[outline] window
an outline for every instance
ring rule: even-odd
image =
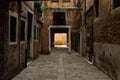
[[[66,25],[66,19],[65,14],[66,16],[65,12],[53,12],[53,25]]]
[[[96,17],[100,16],[99,15],[99,0],[95,0],[95,9]]]
[[[39,28],[38,27],[34,26],[34,40],[39,40],[39,35],[40,37],[39,33],[40,35]]]
[[[23,41],[25,41],[25,23],[22,19],[21,22],[21,35],[19,36],[21,36],[20,40]]]
[[[70,0],[63,0],[63,2],[70,2]]]
[[[51,0],[51,2],[58,2],[58,0]]]
[[[36,34],[37,30],[36,32],[36,26],[34,26],[34,40],[36,40]]]
[[[120,7],[120,0],[114,0],[114,8]]]
[[[15,17],[11,16],[10,17],[10,42],[16,42],[16,35],[17,27],[16,29],[17,25],[16,27],[17,22]]]
[[[37,40],[39,40],[40,33],[39,32],[39,28],[37,28]]]

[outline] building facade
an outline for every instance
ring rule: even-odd
[[[83,39],[82,46],[82,54],[83,54],[92,62],[98,67],[106,73],[114,80],[119,80],[120,78],[120,58],[119,60],[120,53],[119,55],[120,51],[119,49],[120,47],[119,43],[120,39],[119,35],[120,31],[119,27],[120,23],[120,1],[118,0],[81,0],[81,6],[83,9],[83,11],[81,11],[82,15],[82,41]]]
[[[0,80],[10,80],[12,78],[27,66],[28,63],[33,60],[39,56],[40,44],[40,29],[41,25],[40,20],[39,22],[35,16],[37,16],[34,11],[34,2],[28,1],[20,2],[22,1],[14,1],[10,2],[2,1],[0,4],[1,11],[0,12],[0,26],[1,34],[0,39],[1,44],[0,48],[1,52],[0,57]],[[37,26],[36,28],[36,32],[34,32],[34,27]],[[34,33],[35,33],[37,37],[35,40],[34,37],[35,37]]]
[[[94,24],[94,34],[95,32],[94,37],[95,37],[94,40],[94,51],[96,58],[96,64],[100,67],[106,72],[114,79],[112,80],[119,80],[120,78],[120,57],[119,59],[120,54],[119,54],[120,52],[119,47],[120,49],[120,45],[119,43],[120,39],[119,35],[120,31],[119,25],[120,27],[120,0],[102,0],[104,1],[98,0],[98,1],[96,0],[95,4],[99,4],[98,7],[94,7],[96,8],[95,11],[96,17],[95,15]]]
[[[74,31],[78,31],[76,30],[78,26],[77,25],[75,26],[74,22],[75,18],[75,14],[77,14],[78,6],[76,6],[79,1],[80,0],[52,0],[48,1],[45,1],[44,4],[45,8],[44,13],[44,23],[42,28],[41,29],[42,32],[40,33],[44,35],[41,36],[42,41],[41,39],[42,46],[41,50],[42,52],[40,53],[48,54],[50,53],[49,46],[49,45],[53,47],[54,45],[54,34],[57,33],[66,33],[67,35],[67,37],[69,34],[68,32],[70,31],[67,29],[51,29],[51,33],[49,33],[49,26],[57,26],[55,27],[59,26],[57,27],[61,26],[72,26],[70,27],[71,29],[70,34],[71,34],[73,30],[72,28],[74,28]],[[72,40],[70,43],[70,45],[69,43],[69,40],[71,40],[71,37],[70,38],[68,37],[67,41],[68,44],[72,47]],[[51,40],[48,39],[51,37]],[[48,43],[52,42],[51,43],[51,44]],[[65,27],[61,27],[63,28]],[[75,46],[74,44],[73,46]]]

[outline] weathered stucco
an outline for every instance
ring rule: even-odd
[[[95,55],[95,59],[96,63],[95,64],[101,69],[111,76],[114,80],[119,80],[120,78],[120,57],[119,59],[120,53],[119,55],[120,51],[120,45],[111,44],[101,43],[95,42],[94,45],[94,53],[97,53]]]
[[[74,5],[74,0],[70,0],[70,2],[63,2],[63,0],[59,0],[59,2],[55,2],[47,1],[45,3],[46,7],[52,7],[56,8],[61,7],[73,7]]]
[[[104,17],[100,17],[96,19],[95,19],[94,23],[95,21],[94,26],[95,26],[94,30],[96,34],[95,35],[95,41],[100,42],[107,43],[120,44],[119,41],[120,43],[120,36],[119,38],[120,32],[120,27],[119,29],[120,21],[120,8],[116,8],[118,9],[113,9],[110,14]]]
[[[119,80],[120,78],[120,57],[119,59],[120,53],[119,55],[120,51],[120,26],[119,28],[120,24],[120,9],[119,7],[114,9],[112,9],[112,6],[108,5],[106,4],[110,4],[109,0],[103,0],[105,1],[100,1],[100,10],[99,17],[95,18],[94,21],[94,42],[95,40],[94,45],[94,51],[96,58],[96,62],[95,64],[107,73],[114,79],[112,80]]]
[[[86,43],[87,45],[86,39],[87,35],[86,33],[87,27],[91,24],[93,24],[94,40],[94,47],[95,61],[95,65],[97,66],[104,71],[114,79],[112,80],[120,80],[120,58],[119,60],[120,52],[120,34],[120,7],[113,9],[114,7],[114,0],[99,0],[98,12],[98,16],[96,16],[96,9],[95,2],[92,1],[94,0],[86,0],[86,2],[85,4],[85,0],[81,0],[81,6],[83,9],[83,11],[81,11],[82,17],[82,39],[83,43],[82,48],[83,54],[86,55]],[[92,5],[93,5],[93,10],[94,10],[92,14],[93,16],[93,23],[90,19],[91,15],[89,16],[88,12],[89,12]],[[87,12],[85,16],[85,14],[86,10]]]

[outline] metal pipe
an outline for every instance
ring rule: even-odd
[[[83,1],[85,1],[84,4],[84,21],[85,23],[84,24],[86,29],[86,0]]]
[[[21,32],[21,19],[20,21],[21,15],[21,1],[19,0],[18,3],[18,25],[19,23],[18,28],[18,43],[19,47],[18,60],[18,68],[20,68],[20,48],[21,50],[20,45]]]

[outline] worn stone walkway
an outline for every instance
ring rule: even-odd
[[[73,52],[69,55],[66,49],[54,49],[51,54],[52,55],[40,55],[38,59],[37,59],[25,69],[19,74],[15,77],[14,76],[13,80],[111,80],[107,75],[102,72],[94,66],[93,65],[88,63],[81,55],[80,57],[80,54]]]

